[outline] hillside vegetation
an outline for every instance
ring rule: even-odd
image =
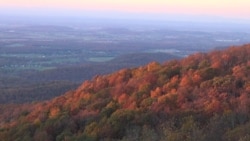
[[[0,106],[0,141],[7,141],[95,141],[99,140],[108,141],[175,141],[250,141],[250,45],[244,45],[240,47],[232,47],[222,51],[214,51],[207,54],[203,53],[194,54],[184,59],[169,61],[163,64],[153,62],[147,65],[133,69],[124,69],[109,75],[97,76],[90,81],[86,81],[74,91],[70,91],[63,95],[48,101],[26,105],[4,105]]]

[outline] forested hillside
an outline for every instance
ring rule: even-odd
[[[97,76],[90,80],[85,82],[74,91],[70,91],[63,95],[48,101],[26,105],[0,105],[0,141],[7,141],[95,141],[99,140],[108,141],[112,140],[125,141],[219,141],[250,141],[250,45],[244,45],[240,47],[231,47],[222,51],[214,51],[206,54],[202,53],[195,54],[181,60],[173,60],[161,64],[154,62],[147,65],[133,69],[124,69],[109,75]]]

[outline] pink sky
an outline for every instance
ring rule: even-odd
[[[25,9],[34,8],[48,8],[52,9],[54,8],[63,10],[67,9],[68,10],[88,10],[108,11],[131,12],[144,13],[177,14],[182,14],[203,15],[222,16],[226,17],[241,18],[245,18],[250,19],[250,0],[0,0],[0,7],[6,8],[27,8]]]

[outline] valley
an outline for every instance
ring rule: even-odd
[[[229,32],[204,30],[169,28],[164,27],[149,28],[146,26],[139,27],[135,26],[117,26],[107,25],[103,26],[90,24],[82,25],[61,26],[51,25],[37,25],[22,24],[18,25],[0,25],[0,77],[0,103],[19,103],[36,101],[49,99],[59,95],[71,89],[73,89],[82,82],[90,79],[96,75],[108,74],[123,68],[131,68],[144,65],[150,62],[155,61],[162,63],[170,59],[179,59],[197,52],[205,52],[226,47],[233,44],[237,45],[249,42],[250,37],[250,33],[246,32],[241,32],[227,31]],[[50,84],[62,85],[49,94],[41,93],[32,99],[28,98],[38,92],[36,90],[32,91],[34,87],[42,85],[44,89],[50,89]],[[30,91],[23,90],[23,86]],[[25,100],[27,98],[30,100]]]

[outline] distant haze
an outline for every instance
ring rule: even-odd
[[[142,24],[151,26],[154,25],[176,25],[176,22],[181,25],[197,27],[206,29],[207,27],[216,26],[216,29],[223,29],[225,28],[238,30],[239,28],[246,31],[250,29],[250,7],[249,9],[250,1],[248,0],[211,0],[207,1],[203,0],[132,0],[75,0],[71,1],[67,0],[0,0],[0,24],[11,23],[28,23],[51,24],[87,23],[89,22],[98,23],[112,22],[122,26],[124,24]]]

